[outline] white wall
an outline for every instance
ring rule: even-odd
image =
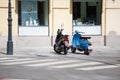
[[[119,48],[120,48],[120,40],[119,42],[120,38],[120,0],[115,0],[114,2],[111,0],[106,0],[106,27],[107,41],[107,45],[112,47]]]
[[[120,35],[120,0],[115,0],[114,2],[111,0],[106,0],[106,25],[107,35],[109,35],[109,33],[113,31],[116,32],[117,35]]]

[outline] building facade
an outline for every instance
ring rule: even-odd
[[[70,35],[70,41],[72,37],[72,33],[76,30],[78,30],[82,32],[85,32],[84,36],[90,36],[92,37],[91,41],[93,44],[93,46],[109,46],[119,48],[120,42],[119,43],[120,37],[120,22],[119,24],[120,16],[120,0],[11,0],[12,6],[12,27],[13,43],[15,48],[20,47],[31,47],[50,46],[54,44],[54,42],[56,34],[58,28],[62,28],[64,29],[63,34],[67,34]],[[0,0],[0,48],[6,48],[8,32],[8,20],[7,22],[8,16],[8,0]]]

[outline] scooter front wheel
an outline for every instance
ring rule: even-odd
[[[71,48],[72,53],[75,53],[76,51],[76,47],[75,49],[72,45]]]
[[[61,50],[59,50],[57,45],[55,43],[54,46],[54,50],[55,52],[60,54],[61,52]]]

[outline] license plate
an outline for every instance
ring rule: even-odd
[[[89,46],[88,49],[90,52],[92,51],[93,47],[91,46]]]
[[[92,49],[92,46],[89,46],[88,49]]]

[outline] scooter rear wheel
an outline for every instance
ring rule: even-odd
[[[68,49],[65,45],[64,47],[64,55],[65,55],[68,53]]]
[[[84,52],[85,55],[89,55],[89,53],[88,49],[85,49]]]

